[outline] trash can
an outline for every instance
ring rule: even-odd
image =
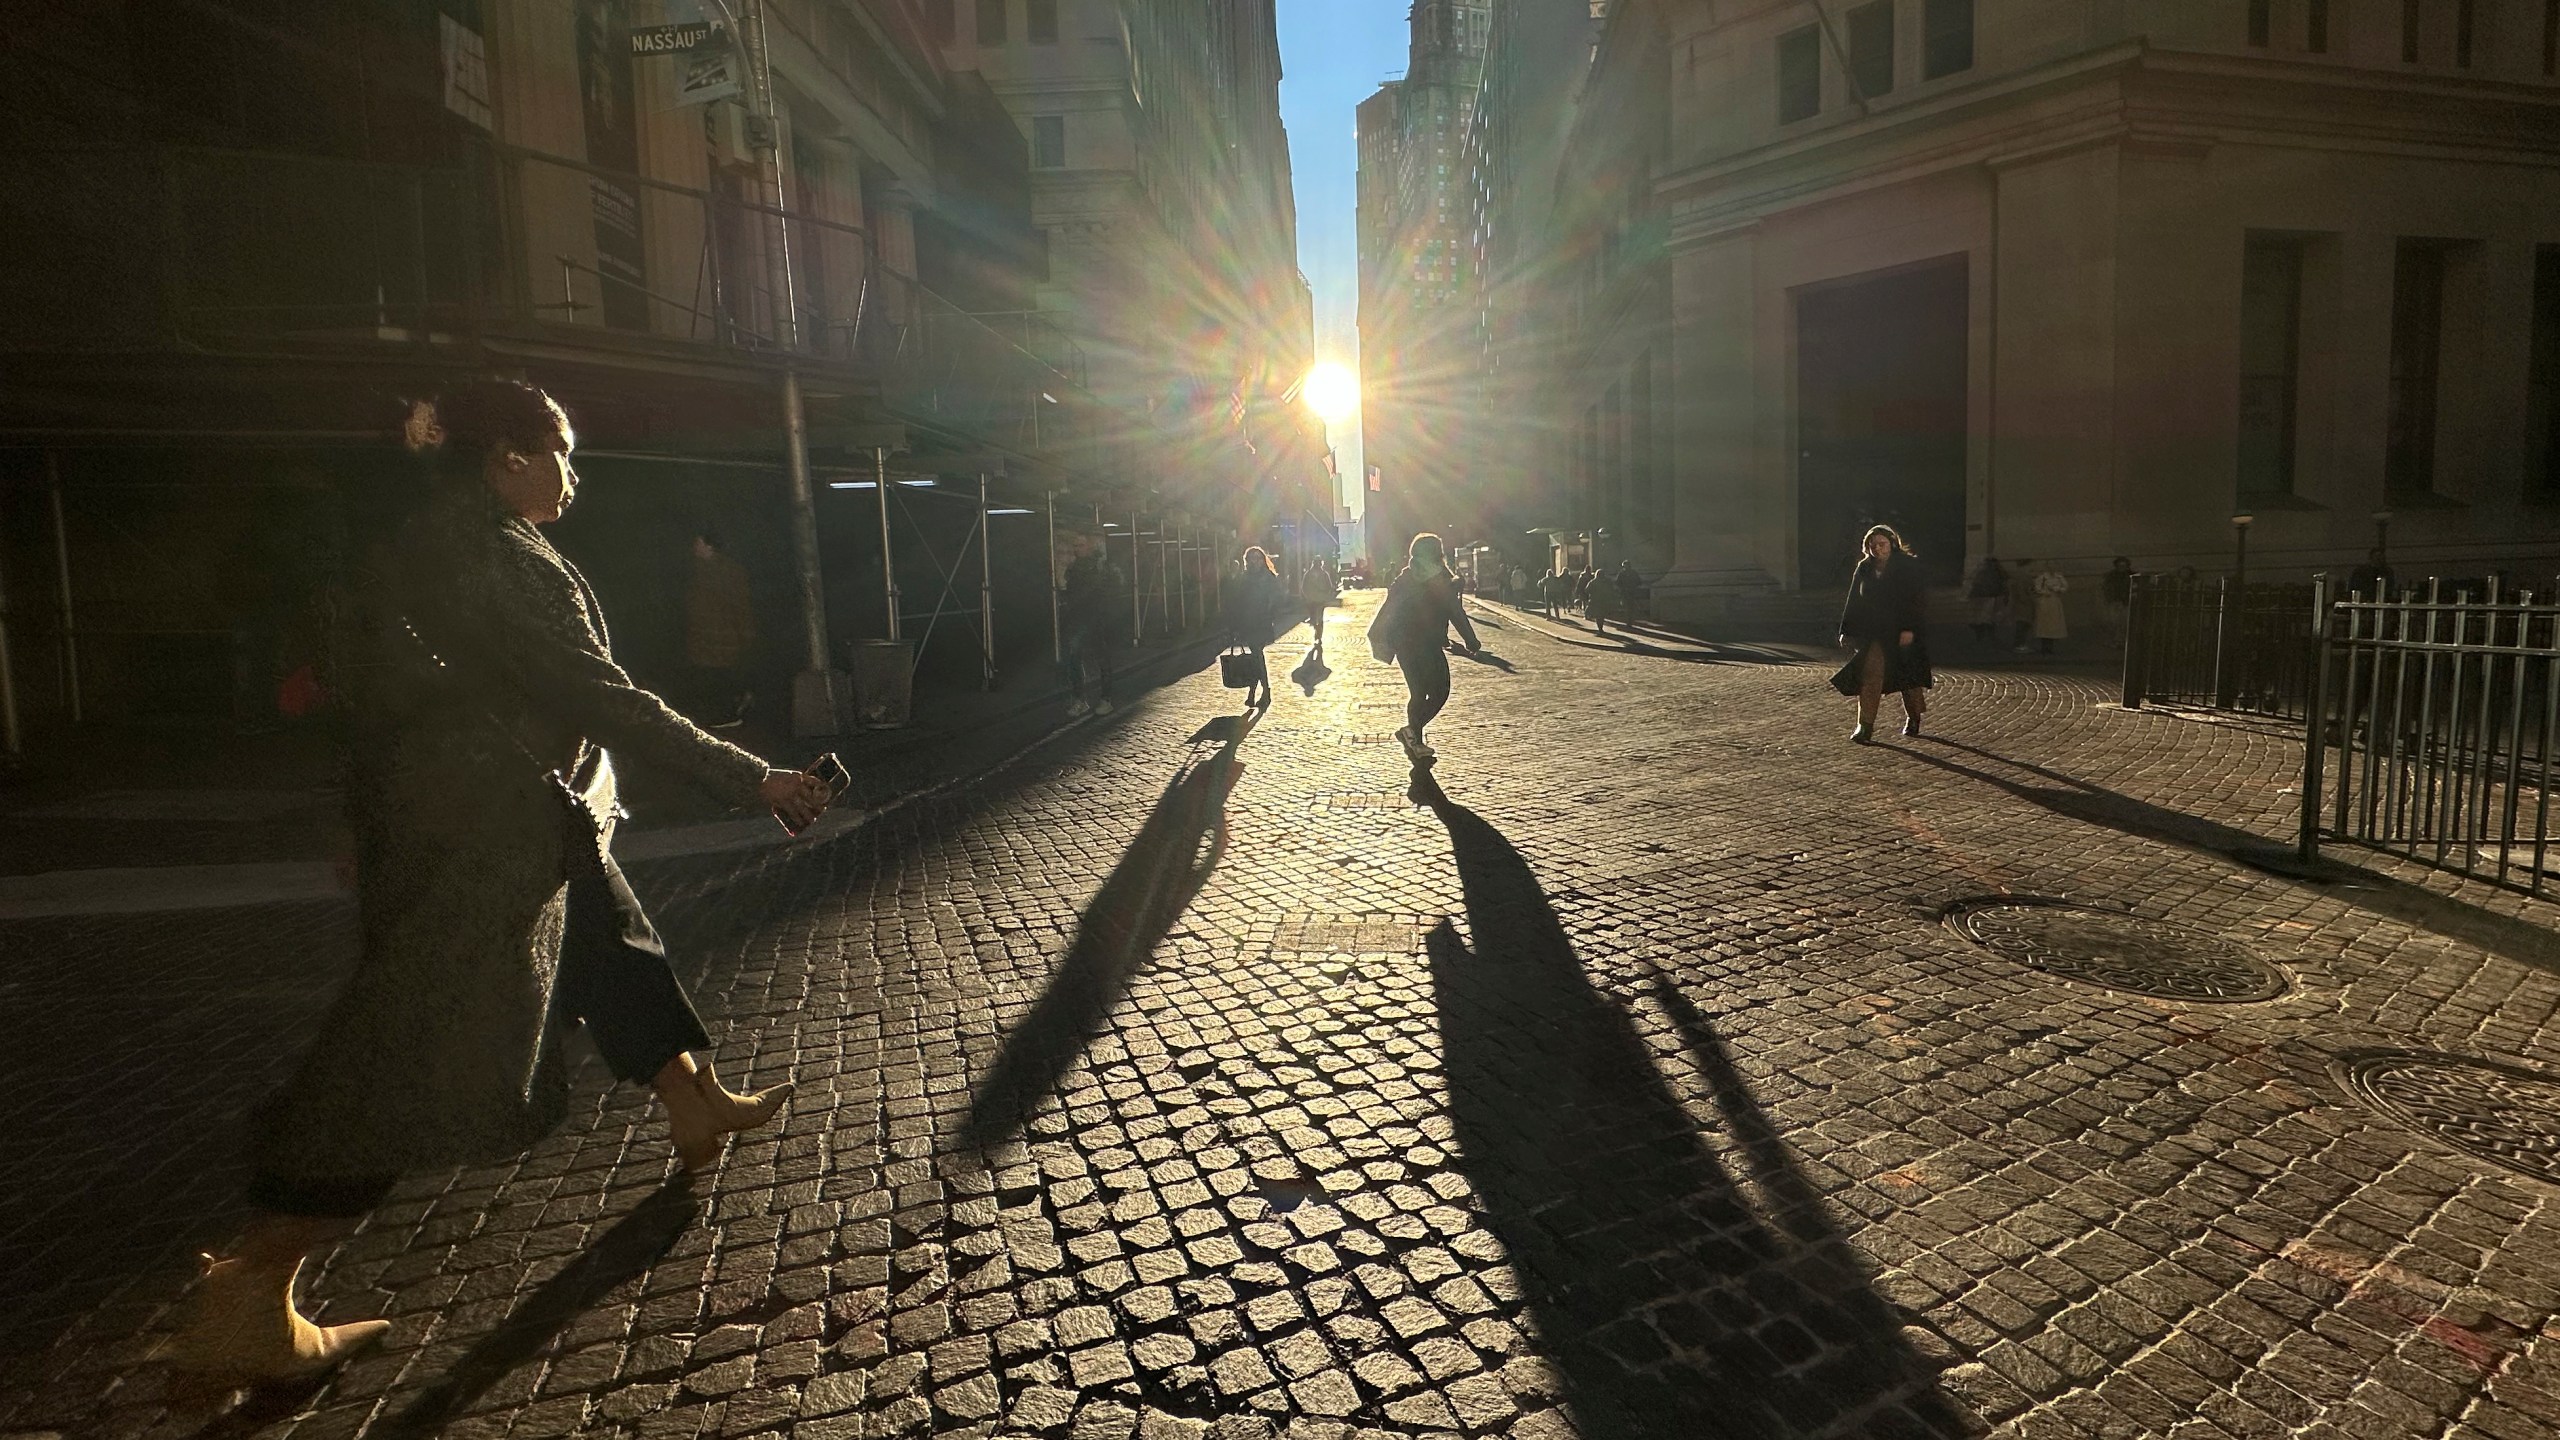
[[[845,642],[845,668],[851,677],[854,722],[862,727],[897,728],[910,722],[914,649],[911,641],[871,639]]]

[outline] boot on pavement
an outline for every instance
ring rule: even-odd
[[[319,1327],[301,1315],[293,1304],[293,1289],[302,1261],[281,1264],[252,1258],[221,1259],[207,1253],[199,1256],[202,1271],[183,1326],[167,1352],[181,1391],[211,1393],[312,1378],[329,1370],[356,1352],[379,1341],[390,1329],[389,1321],[371,1320]]]
[[[673,1142],[683,1168],[688,1172],[700,1171],[717,1162],[728,1134],[765,1125],[791,1096],[796,1086],[788,1082],[746,1095],[726,1090],[708,1063],[697,1067],[688,1056],[680,1056],[661,1071],[653,1087],[667,1110]]]

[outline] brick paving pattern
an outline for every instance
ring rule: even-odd
[[[2277,729],[2114,710],[2098,683],[2023,673],[1946,673],[1928,739],[1852,749],[1824,667],[1623,654],[1488,625],[1514,673],[1460,662],[1435,784],[1412,785],[1392,744],[1401,687],[1356,650],[1356,605],[1331,680],[1239,739],[1200,727],[1229,698],[1198,676],[995,774],[816,848],[644,866],[638,880],[697,973],[727,1075],[801,1085],[784,1123],[741,1140],[716,1175],[682,1187],[648,1106],[591,1068],[573,1121],[516,1164],[413,1178],[307,1282],[322,1318],[393,1317],[392,1341],[327,1384],[216,1421],[222,1436],[1123,1437],[1668,1436],[2546,1437],[2560,1432],[2560,1224],[2546,1075],[2560,1074],[2560,958],[2546,905],[2366,856],[2334,884],[2285,879],[2233,857],[2290,834],[2295,745]],[[0,1434],[183,1435],[205,1422],[164,1413],[150,1354],[183,1283],[182,1252],[229,1224],[227,1129],[345,963],[345,917],[323,906],[0,927],[11,1012],[51,1016],[0,1090],[20,1164],[5,1183],[9,1253],[45,1257],[0,1373]],[[2136,935],[2143,976],[2038,966],[2032,951],[2077,933]],[[1958,929],[1993,897],[2066,899],[2085,911]],[[2224,1001],[2253,964],[2284,982],[2273,999]],[[2400,1051],[2490,1060],[2506,1070],[2416,1070]]]

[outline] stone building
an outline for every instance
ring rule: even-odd
[[[605,593],[624,653],[645,680],[673,675],[689,536],[710,527],[753,572],[766,695],[844,640],[898,633],[893,587],[907,611],[951,609],[922,655],[923,678],[978,684],[994,667],[1046,663],[1052,647],[1039,505],[1120,494],[1149,417],[1096,391],[1074,342],[1037,316],[1031,149],[981,75],[951,62],[910,0],[765,0],[775,123],[765,127],[741,102],[739,58],[647,38],[699,11],[677,0],[311,0],[290,10],[229,0],[65,0],[12,22],[19,78],[0,103],[0,599],[26,732],[36,742],[70,722],[275,723],[278,673],[327,658],[328,597],[418,482],[390,440],[399,400],[493,371],[539,381],[571,407],[588,484],[557,534]],[[787,468],[785,375],[797,378],[813,482],[803,490]],[[766,155],[780,160],[779,210],[762,198]],[[1214,519],[1157,502],[1177,530]]]
[[[1313,300],[1297,267],[1292,173],[1278,103],[1280,64],[1272,0],[1206,6],[1170,0],[926,0],[932,23],[952,64],[985,74],[1031,147],[1033,212],[1046,259],[1038,312],[1079,344],[1098,392],[1148,418],[1132,457],[1154,490],[1202,507],[1218,496],[1239,500],[1234,528],[1264,538],[1274,525],[1330,554],[1331,502],[1321,434],[1291,397],[1312,359]]]
[[[1400,564],[1405,542],[1419,529],[1455,529],[1464,514],[1475,373],[1482,346],[1471,216],[1473,187],[1462,152],[1481,81],[1492,8],[1488,0],[1420,0],[1411,6],[1408,70],[1358,107],[1359,305],[1363,449],[1379,483],[1367,495],[1366,534],[1374,563]]]
[[[1656,610],[1713,618],[1788,592],[1836,590],[1866,523],[1898,525],[1949,582],[1984,556],[2031,557],[2087,574],[2122,553],[2146,569],[2229,567],[2236,516],[2248,515],[2251,574],[2293,576],[2352,565],[2382,536],[2401,574],[2560,569],[2560,406],[2560,23],[2539,0],[2124,0],[1879,0],[1847,5],[1616,0],[1581,90],[1563,163],[1569,214],[1554,245],[1569,356],[1552,368],[1548,433],[1569,438],[1576,525],[1616,530],[1640,563],[1664,569]]]

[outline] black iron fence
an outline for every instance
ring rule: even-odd
[[[2183,581],[2168,576],[2136,575],[2129,592],[2122,700],[2129,709],[2150,702],[2204,706],[2301,719],[2312,687],[2315,600],[2313,586],[2298,584],[2236,585],[2229,580]]]
[[[2311,860],[2324,840],[2365,845],[2539,895],[2546,894],[2556,857],[2551,844],[2552,753],[2560,721],[2560,606],[2548,592],[2504,591],[2494,576],[2479,589],[2448,593],[2440,581],[2387,598],[2357,596],[2316,605],[2323,622],[2318,640],[2312,718],[2306,725],[2300,854]]]

